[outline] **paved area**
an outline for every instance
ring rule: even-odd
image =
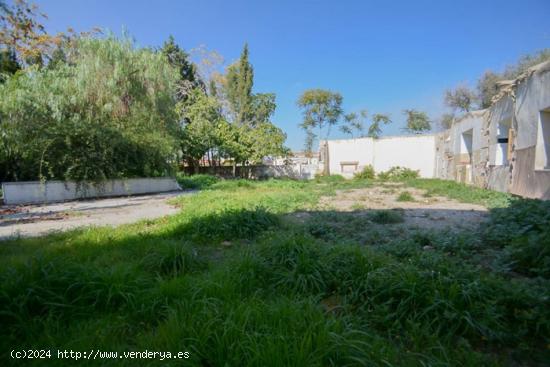
[[[56,231],[63,231],[84,226],[116,226],[134,222],[144,219],[152,219],[176,213],[180,210],[167,202],[171,198],[181,195],[189,195],[193,192],[175,192],[147,195],[66,202],[42,205],[0,206],[0,240],[18,236],[27,237],[44,235]]]

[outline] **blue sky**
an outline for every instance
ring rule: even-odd
[[[415,108],[426,111],[434,118],[444,112],[442,97],[445,89],[464,82],[474,86],[478,77],[487,69],[499,71],[522,55],[550,46],[550,0],[441,1],[302,1],[298,0],[244,1],[92,0],[35,0],[48,15],[47,27],[51,31],[62,31],[70,26],[80,31],[97,26],[119,33],[124,27],[140,46],[160,46],[170,33],[183,48],[188,49],[203,45],[222,54],[228,63],[237,59],[244,43],[248,41],[255,72],[255,92],[276,92],[278,108],[272,121],[288,133],[287,145],[296,150],[303,148],[304,134],[298,127],[302,117],[295,101],[303,91],[310,88],[326,88],[343,94],[345,110],[350,112],[365,108],[374,113],[389,113],[394,123],[384,128],[383,135],[403,134],[404,118],[401,111],[406,108]],[[335,130],[331,138],[344,137]]]

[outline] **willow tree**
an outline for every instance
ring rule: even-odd
[[[20,180],[48,179],[99,180],[118,177],[159,176],[170,173],[174,164],[176,140],[179,127],[175,107],[174,95],[178,78],[177,72],[162,55],[147,49],[136,49],[130,40],[110,37],[105,39],[83,38],[75,40],[67,62],[52,68],[29,67],[6,80],[0,87],[0,134],[2,138],[3,152],[0,158],[1,179]]]

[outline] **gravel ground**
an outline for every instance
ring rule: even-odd
[[[176,213],[180,210],[167,202],[170,198],[181,195],[188,195],[193,192],[174,192],[139,196],[111,198],[92,200],[75,201],[42,205],[6,206],[0,206],[0,241],[13,237],[28,237],[39,236],[58,231],[63,231],[84,226],[116,226],[134,222],[145,219],[152,219]]]
[[[486,208],[480,205],[459,202],[448,198],[439,196],[433,197],[424,197],[425,191],[404,186],[400,184],[385,184],[381,186],[343,191],[337,191],[335,196],[321,198],[320,207],[325,210],[331,209],[338,211],[356,211],[360,214],[374,210],[387,209],[398,209],[403,210],[405,221],[405,226],[426,229],[440,229],[451,228],[457,230],[477,228],[489,216]],[[409,192],[413,197],[415,201],[397,201],[398,195],[405,191]]]

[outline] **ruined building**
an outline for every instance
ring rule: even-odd
[[[392,166],[403,166],[420,171],[421,176],[447,179],[528,197],[550,199],[550,61],[531,68],[515,80],[502,82],[500,90],[489,108],[468,113],[457,120],[449,130],[433,135],[373,139],[369,138],[325,141],[321,145],[322,162],[325,173],[351,175],[370,163],[378,173]]]

